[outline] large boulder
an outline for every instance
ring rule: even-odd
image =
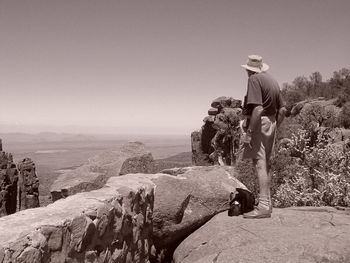
[[[247,188],[235,178],[235,171],[233,167],[225,166],[197,166],[177,169],[170,169],[163,171],[174,176],[163,175],[151,180],[156,184],[153,223],[154,242],[156,247],[159,251],[165,249],[166,253],[171,253],[174,248],[187,236],[205,223],[216,214],[228,209],[228,205],[229,194],[237,188]]]
[[[87,164],[85,164],[73,170],[65,172],[59,176],[50,188],[52,200],[55,201],[61,198],[81,192],[89,191],[101,188],[111,176],[118,176],[127,172],[135,172],[137,171],[127,164],[134,163],[139,164],[138,168],[140,168],[139,172],[152,172],[152,168],[154,165],[152,155],[147,151],[142,143],[138,142],[130,142],[125,145],[118,151],[114,151],[104,152],[90,159]]]
[[[173,257],[175,263],[203,263],[210,262],[223,263],[246,262],[309,262],[350,262],[350,212],[339,211],[334,208],[327,208],[306,207],[302,208],[296,208],[274,209],[272,218],[262,219],[245,219],[241,216],[237,217],[228,217],[226,212],[217,215],[201,228],[191,235],[177,247]]]

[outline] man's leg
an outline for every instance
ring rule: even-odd
[[[258,178],[259,186],[259,203],[257,207],[252,211],[244,214],[244,218],[263,218],[270,217],[271,215],[271,211],[270,204],[271,206],[270,193],[270,189],[271,179],[267,170],[267,164],[265,160],[263,159],[254,159],[253,162]]]

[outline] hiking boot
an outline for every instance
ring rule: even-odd
[[[243,218],[250,219],[271,218],[271,206],[266,207],[262,205],[257,205],[259,206],[255,206],[253,211],[246,213],[243,214]]]

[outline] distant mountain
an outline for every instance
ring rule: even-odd
[[[21,143],[32,142],[30,143],[37,142],[56,142],[79,141],[92,141],[96,140],[96,137],[91,135],[76,134],[60,133],[48,132],[45,132],[41,133],[34,134],[20,133],[0,133],[0,138],[8,143],[16,142]]]

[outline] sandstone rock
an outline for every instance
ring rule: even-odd
[[[192,152],[184,152],[176,155],[161,159],[158,159],[154,161],[155,165],[155,173],[158,173],[166,169],[178,168],[183,167],[187,167],[192,165]]]
[[[52,185],[50,189],[52,200],[55,201],[63,197],[66,197],[81,192],[94,190],[103,187],[104,185],[111,176],[119,176],[121,171],[123,171],[123,173],[131,171],[133,167],[127,164],[124,165],[125,162],[138,165],[137,168],[145,172],[151,170],[152,170],[152,161],[153,157],[145,150],[145,146],[139,142],[134,142],[124,145],[120,151],[111,151],[102,153],[90,159],[88,163],[74,170],[61,174]]]
[[[111,177],[103,188],[89,192],[79,193],[58,201],[45,207],[24,210],[12,215],[0,218],[0,248],[0,256],[4,261],[0,263],[17,262],[21,260],[35,260],[31,262],[110,262],[114,261],[123,262],[147,262],[153,259],[162,257],[160,252],[164,250],[163,254],[167,256],[166,248],[171,251],[180,241],[206,222],[216,214],[227,209],[229,193],[238,187],[245,188],[242,184],[233,177],[235,173],[233,167],[221,166],[193,167],[182,168],[172,175],[160,174],[128,174],[123,176]]]
[[[19,162],[17,166],[19,171],[18,190],[19,210],[23,210],[25,209],[39,207],[39,180],[37,176],[34,162],[30,158],[26,158]]]
[[[191,137],[192,157],[192,164],[195,165],[201,166],[202,165],[208,165],[209,163],[209,155],[208,153],[204,153],[202,149],[202,141],[201,139],[202,135],[202,131],[196,131],[191,133]]]
[[[63,232],[61,228],[60,227],[50,226],[44,226],[40,228],[40,232],[44,235],[48,243],[48,249],[51,251],[57,251],[61,249],[63,240]]]
[[[210,108],[208,111],[208,115],[213,116],[214,114],[214,117],[217,113],[218,115],[219,110],[216,108]]]
[[[239,124],[242,112],[241,101],[228,97],[222,96],[215,99],[211,104],[212,108],[208,112],[209,116],[205,117],[203,121],[204,123],[199,133],[195,132],[191,134],[192,149],[193,155],[193,164],[201,166],[218,164],[223,165],[234,165],[237,155],[240,137],[240,133]]]
[[[41,262],[42,258],[42,256],[40,250],[36,248],[32,247],[26,247],[23,252],[17,257],[17,261],[15,261],[19,263],[36,262]]]
[[[210,153],[214,151],[214,150],[211,143],[212,139],[215,135],[217,131],[213,126],[213,123],[206,122],[202,127],[201,130],[200,144],[202,152],[209,155]],[[198,165],[200,164],[195,164]]]
[[[174,263],[198,263],[211,262],[222,263],[245,262],[309,262],[350,262],[350,228],[349,224],[350,212],[338,211],[333,208],[326,208],[306,207],[304,208],[296,208],[274,209],[272,218],[253,220],[242,219],[242,216],[236,217],[228,217],[226,213],[221,213],[216,216],[181,243],[174,253]]]
[[[58,201],[45,207],[24,210],[9,216],[0,218],[0,263],[21,262],[113,262],[113,257],[120,262],[129,262],[142,263],[150,261],[150,249],[153,245],[152,236],[152,218],[154,202],[154,184],[148,176],[154,178],[158,175],[136,175],[110,178],[103,189],[96,190],[77,194]],[[91,211],[96,211],[95,215],[96,225],[88,215],[92,214]]]
[[[155,165],[153,157],[151,153],[147,153],[140,156],[132,157],[125,160],[122,166],[120,171],[120,175],[124,175],[130,173],[153,173],[155,170]]]
[[[16,212],[17,202],[17,194],[18,172],[16,166],[13,161],[13,158],[11,154],[6,152],[0,151],[0,217],[3,216],[14,213]]]
[[[211,107],[220,109],[221,108],[227,107],[236,108],[240,108],[241,106],[241,100],[237,100],[230,97],[222,96],[217,98],[211,103]]]
[[[206,116],[203,120],[204,123],[208,123],[206,122],[213,123],[215,120],[215,116],[209,115],[210,116]]]
[[[93,233],[94,233],[95,227],[92,221],[89,217],[82,215],[81,215],[74,218],[69,226],[69,230],[71,234],[71,237],[70,248],[79,253],[83,251],[91,241]]]
[[[156,184],[155,199],[153,217],[153,224],[154,242],[157,249],[173,247],[184,238],[206,222],[217,213],[228,209],[228,200],[230,192],[234,190],[238,187],[243,188],[246,187],[234,178],[235,171],[232,167],[224,166],[211,166],[209,167],[190,167],[186,169],[182,168],[182,173],[175,176],[169,176],[161,175],[157,178],[152,180]]]

